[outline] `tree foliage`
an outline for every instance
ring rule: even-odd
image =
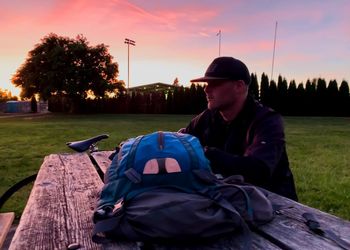
[[[260,92],[260,100],[263,104],[267,104],[268,100],[269,92],[269,81],[268,77],[264,72],[261,77]]]
[[[251,76],[251,82],[249,88],[249,94],[255,98],[257,99],[259,96],[259,87],[257,78],[256,74],[252,73]]]
[[[101,44],[94,46],[90,46],[87,40],[84,36],[80,35],[73,39],[56,35],[52,33],[43,38],[39,44],[35,45],[34,49],[29,52],[28,57],[25,62],[17,71],[12,79],[12,83],[16,86],[22,88],[21,97],[31,97],[35,94],[39,94],[41,98],[48,99],[50,96],[57,95],[67,96],[74,99],[84,99],[91,95],[97,97],[102,97],[121,89],[122,85],[117,79],[118,73],[118,64],[112,61],[113,57],[109,54],[107,45]]]
[[[12,100],[17,100],[17,97],[16,96],[12,96],[12,93],[9,91],[5,89],[6,90],[4,90],[0,88],[0,102],[4,102]]]
[[[343,81],[339,88],[335,80],[330,81],[327,85],[323,79],[319,79],[307,80],[306,85],[302,83],[296,84],[295,80],[291,80],[288,86],[285,78],[281,77],[277,84],[273,81],[268,82],[267,76],[264,73],[260,85],[260,94],[254,98],[264,101],[264,104],[278,111],[283,115],[322,116],[350,116],[350,111],[348,107],[350,106],[349,86],[347,82]],[[203,111],[207,106],[206,94],[202,85],[198,84],[193,84],[188,87],[179,86],[172,91],[164,90],[145,93],[137,93],[133,92],[132,96],[122,95],[117,97],[97,99],[93,100],[89,99],[84,99],[79,101],[80,112],[85,113],[152,113],[191,114],[197,114]],[[62,100],[56,97],[50,98],[49,109],[54,112],[66,112],[70,110],[66,98]],[[326,105],[320,105],[317,101],[320,95],[325,97],[323,101]],[[251,88],[250,93],[259,93]]]
[[[288,85],[287,80],[280,75],[279,74],[277,85],[277,92],[276,109],[281,112],[285,112],[287,110],[288,102],[287,97]]]
[[[176,77],[173,82],[174,87],[175,86],[179,86],[179,82],[178,77]]]
[[[350,116],[350,108],[349,110],[350,104],[349,86],[347,82],[343,80],[339,88],[339,108],[340,114],[338,115],[345,116]]]

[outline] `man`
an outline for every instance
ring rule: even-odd
[[[244,63],[232,57],[218,57],[211,63],[203,77],[192,80],[191,82],[206,82],[205,92],[208,104],[208,109],[196,116],[182,132],[191,134],[197,137],[205,148],[205,154],[210,161],[214,173],[219,173],[225,177],[232,175],[242,175],[246,182],[265,188],[271,191],[294,200],[297,200],[293,176],[290,169],[285,147],[285,141],[283,123],[281,116],[273,110],[263,106],[248,95],[250,80],[250,72]]]

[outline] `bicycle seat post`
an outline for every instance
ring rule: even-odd
[[[88,151],[90,155],[92,153],[98,151],[97,143],[94,143],[90,145],[89,149],[90,150]]]

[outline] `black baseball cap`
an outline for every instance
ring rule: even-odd
[[[249,71],[246,65],[241,61],[232,57],[219,57],[214,59],[207,69],[204,77],[198,78],[191,80],[191,82],[206,82],[214,80],[243,80],[247,86],[249,85],[251,80]]]

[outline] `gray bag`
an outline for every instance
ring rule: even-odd
[[[123,201],[122,205],[113,211],[107,212],[105,218],[97,221],[96,222],[93,234],[93,241],[99,243],[106,242],[106,239],[140,241],[165,242],[184,240],[188,242],[202,241],[204,239],[210,239],[227,234],[235,232],[242,232],[244,236],[245,248],[249,248],[251,244],[251,240],[250,231],[247,225],[258,225],[266,223],[273,219],[273,211],[271,203],[264,194],[256,187],[249,185],[237,185],[237,179],[232,178],[226,181],[216,180],[216,185],[204,190],[193,192],[176,187],[155,187],[147,191],[140,193],[126,201]]]

